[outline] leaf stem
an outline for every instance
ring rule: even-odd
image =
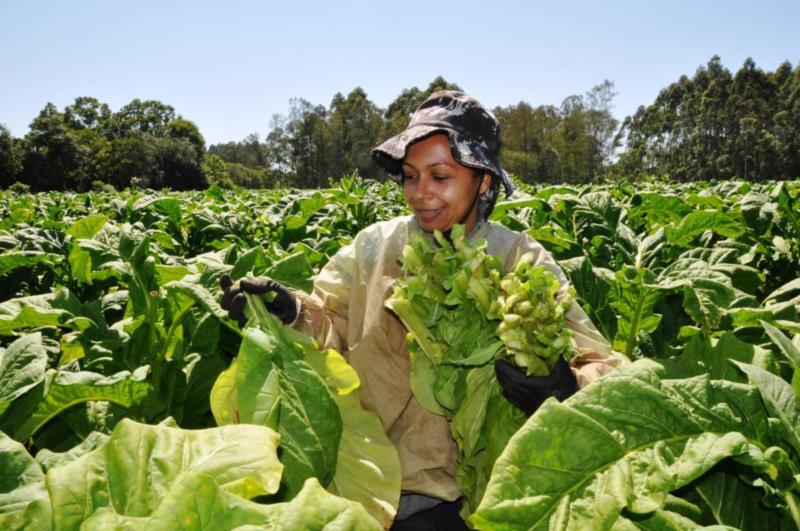
[[[800,528],[800,507],[797,500],[792,492],[786,492],[785,497],[790,514],[796,526],[796,527]]]
[[[173,320],[168,331],[164,341],[164,345],[162,355],[161,357],[165,359],[167,354],[167,350],[177,329],[182,323],[185,318],[191,309],[194,307],[195,303],[193,302],[181,310]]]
[[[634,342],[638,334],[644,302],[648,293],[646,287],[643,292],[639,297],[636,309],[634,313],[634,318],[631,322],[631,327],[625,349],[625,356],[630,359],[631,353],[633,349]]]

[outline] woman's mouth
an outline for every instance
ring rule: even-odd
[[[422,221],[430,221],[436,218],[443,210],[443,208],[433,209],[415,209],[415,213],[418,218]]]

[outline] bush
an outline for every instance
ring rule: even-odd
[[[91,190],[97,192],[116,193],[116,188],[112,185],[103,181],[99,180],[94,180],[91,184]]]
[[[30,192],[31,187],[29,185],[19,181],[17,181],[8,187],[9,191],[14,193],[21,194],[26,194]]]

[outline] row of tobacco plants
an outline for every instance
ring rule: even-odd
[[[0,527],[34,529],[123,526],[152,529],[257,526],[274,529],[328,523],[364,528],[387,526],[400,492],[397,460],[371,413],[359,409],[357,377],[335,351],[322,351],[262,315],[243,330],[219,309],[219,276],[269,275],[296,289],[310,290],[315,272],[365,225],[406,213],[398,187],[346,177],[337,188],[317,191],[155,192],[23,195],[0,191],[0,468],[13,471],[0,479]],[[741,529],[794,528],[800,526],[800,375],[800,182],[711,184],[619,183],[590,186],[525,187],[495,209],[494,220],[533,236],[549,249],[570,277],[580,303],[604,335],[631,362],[562,403],[549,401],[516,433],[498,459],[485,494],[469,522],[478,529],[553,528],[688,529],[719,524]]]

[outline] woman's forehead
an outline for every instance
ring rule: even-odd
[[[454,161],[451,151],[451,147],[449,139],[446,134],[435,134],[411,144],[408,148],[403,162],[415,159],[435,159],[450,162]]]

